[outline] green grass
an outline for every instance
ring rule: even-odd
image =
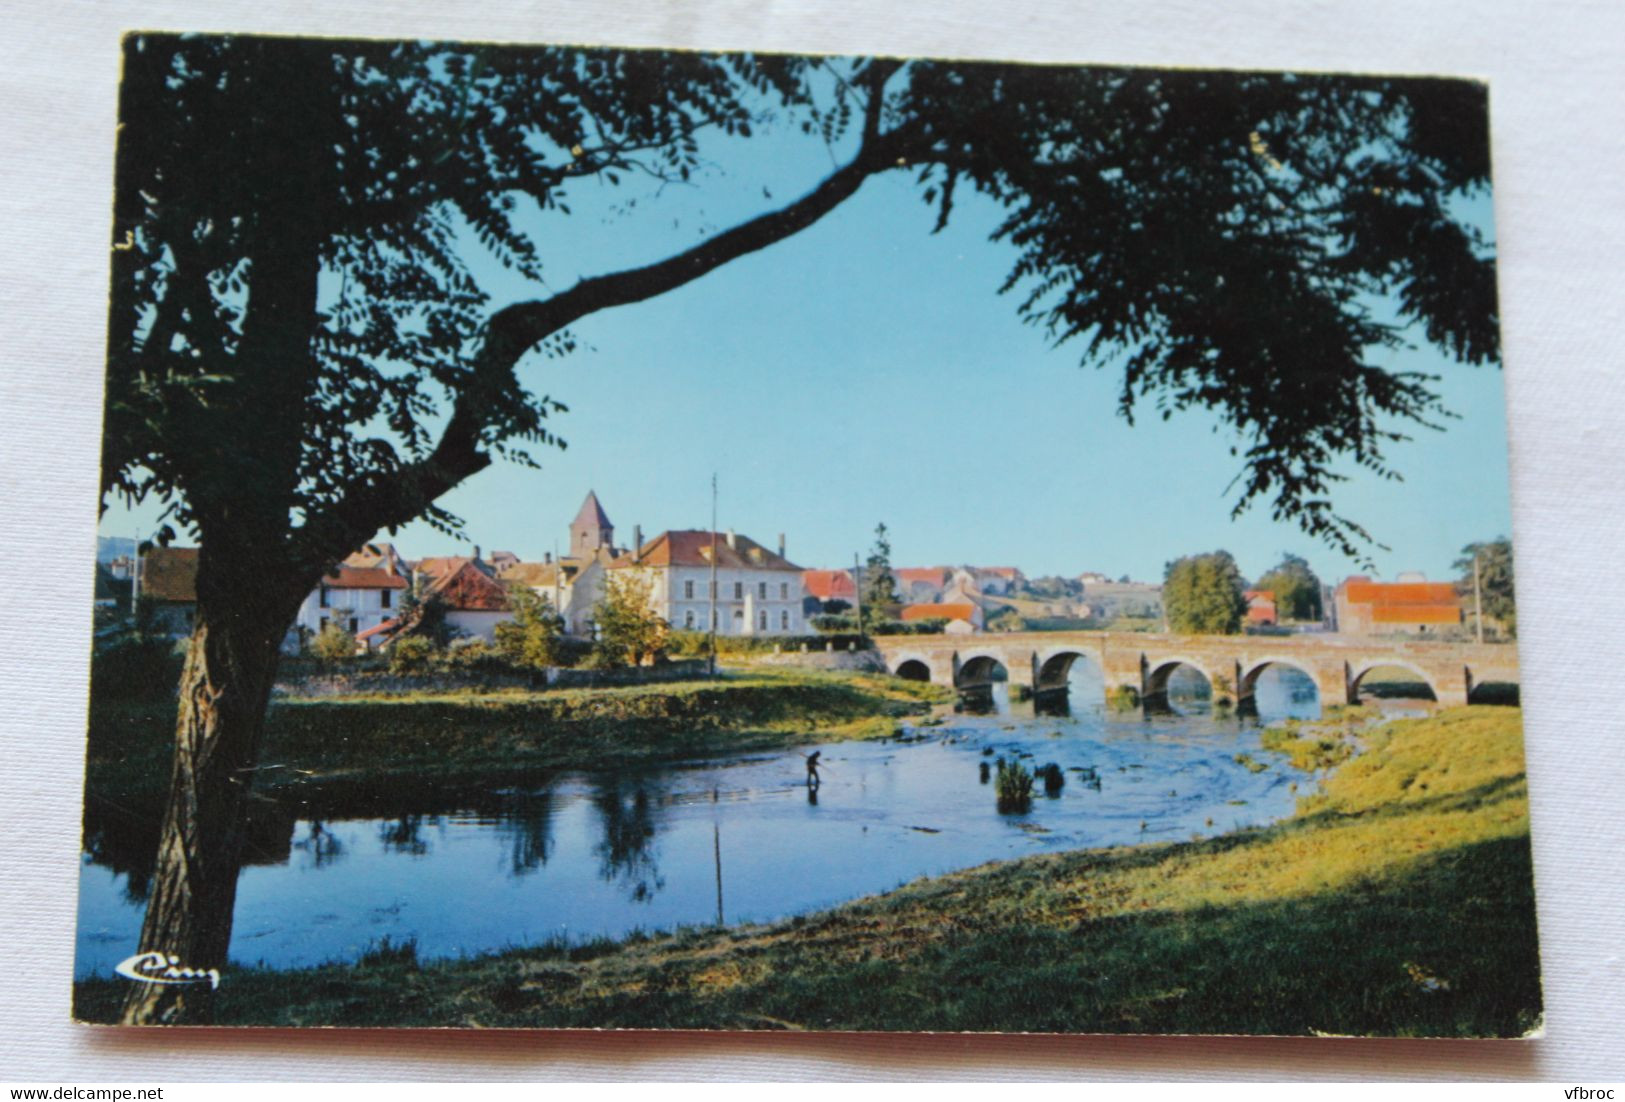
[[[603,688],[537,691],[524,689],[376,695],[274,702],[269,711],[256,787],[263,791],[477,778],[523,771],[592,767],[890,735],[904,717],[923,714],[952,697],[944,688],[885,676],[777,667],[724,672],[723,679]],[[88,794],[129,804],[149,804],[165,795],[174,704],[110,702],[92,705]]]
[[[222,1022],[266,1024],[965,1030],[1519,1036],[1539,1025],[1541,1008],[1519,712],[1508,708],[1469,707],[1364,730],[1364,753],[1345,762],[1282,824],[1201,841],[1055,854],[966,870],[807,917],[769,925],[524,950],[457,962],[382,961],[287,972],[233,968],[219,991]],[[101,980],[78,986],[79,1016],[104,1021],[116,1011],[117,984]]]

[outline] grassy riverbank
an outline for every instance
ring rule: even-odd
[[[295,972],[233,969],[220,988],[222,1022],[270,1024],[1204,1032],[1518,1036],[1539,1024],[1540,1000],[1519,712],[1474,706],[1364,731],[1365,752],[1341,765],[1292,818],[1274,826],[1205,840],[1043,856],[916,882],[892,893],[776,925],[689,932],[621,943],[523,950],[467,961],[418,963],[407,954]],[[79,1015],[102,1021],[114,1013],[118,986],[97,981],[78,988]]]
[[[278,701],[269,710],[257,790],[270,791],[485,778],[495,774],[555,769],[634,766],[642,762],[885,735],[895,730],[901,717],[921,714],[952,696],[939,687],[880,676],[799,669],[758,667],[726,673],[722,679],[586,689],[421,693]],[[129,803],[149,803],[166,791],[174,714],[173,702],[112,702],[91,708],[89,795]]]

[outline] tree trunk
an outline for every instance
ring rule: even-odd
[[[234,569],[235,581],[204,586],[207,563],[200,563],[197,613],[180,683],[171,786],[138,950],[163,953],[175,967],[199,970],[224,969],[229,945],[248,796],[258,760],[265,713],[278,662],[280,642],[298,606],[283,599],[267,602],[269,586],[255,586],[252,572]],[[201,1024],[212,1019],[213,985],[206,981],[178,983],[136,983],[126,1002],[122,1019],[125,1024]]]

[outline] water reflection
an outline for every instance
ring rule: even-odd
[[[664,886],[652,842],[657,831],[648,792],[642,783],[629,783],[617,778],[596,783],[592,800],[602,819],[603,839],[596,848],[600,861],[600,875],[605,881],[626,886],[632,901],[645,902]]]
[[[503,813],[494,824],[498,834],[507,839],[510,871],[516,877],[533,873],[545,866],[554,847],[553,826],[555,803],[551,790],[516,793],[504,804]]]
[[[832,744],[651,768],[524,779],[464,792],[390,788],[347,808],[337,796],[293,809],[263,807],[240,883],[231,957],[287,967],[355,958],[381,937],[414,938],[424,959],[480,953],[556,938],[574,940],[714,921],[725,878],[729,921],[768,920],[895,888],[909,879],[1033,853],[1191,836],[1273,821],[1314,783],[1259,744],[1259,721],[1236,717],[1107,715],[1085,667],[1060,699],[1012,700],[1009,684],[993,684],[986,696],[989,714],[964,713],[896,740]],[[81,874],[78,974],[104,973],[133,950],[157,828],[123,824],[105,809],[87,815],[87,859]],[[1038,774],[1031,806],[1018,815],[997,814],[992,773],[998,757]],[[1300,691],[1260,679],[1261,710],[1304,705]],[[820,752],[820,785],[807,785],[806,756]],[[1237,762],[1240,755],[1269,765],[1256,774]]]
[[[381,825],[379,834],[386,851],[424,857],[429,851],[428,843],[422,838],[423,815],[407,815],[395,820],[386,822]]]
[[[316,869],[329,866],[340,860],[345,854],[345,843],[336,835],[327,830],[321,820],[312,820],[309,825],[307,836],[303,839],[292,842],[291,849],[307,854]]]

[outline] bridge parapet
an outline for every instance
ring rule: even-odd
[[[1491,681],[1518,682],[1517,652],[1512,645],[1317,634],[1274,636],[1209,636],[1154,633],[1032,632],[1003,634],[879,637],[874,642],[892,673],[905,661],[918,661],[930,670],[931,680],[955,686],[968,662],[981,672],[989,661],[1002,664],[1012,684],[1038,689],[1064,686],[1069,665],[1081,657],[1100,667],[1108,689],[1126,685],[1143,696],[1158,689],[1175,663],[1188,663],[1210,678],[1222,677],[1242,701],[1251,696],[1258,675],[1271,664],[1293,665],[1314,680],[1323,704],[1346,703],[1354,698],[1361,678],[1379,666],[1399,666],[1413,671],[1428,683],[1441,704],[1465,704],[1474,685]]]

